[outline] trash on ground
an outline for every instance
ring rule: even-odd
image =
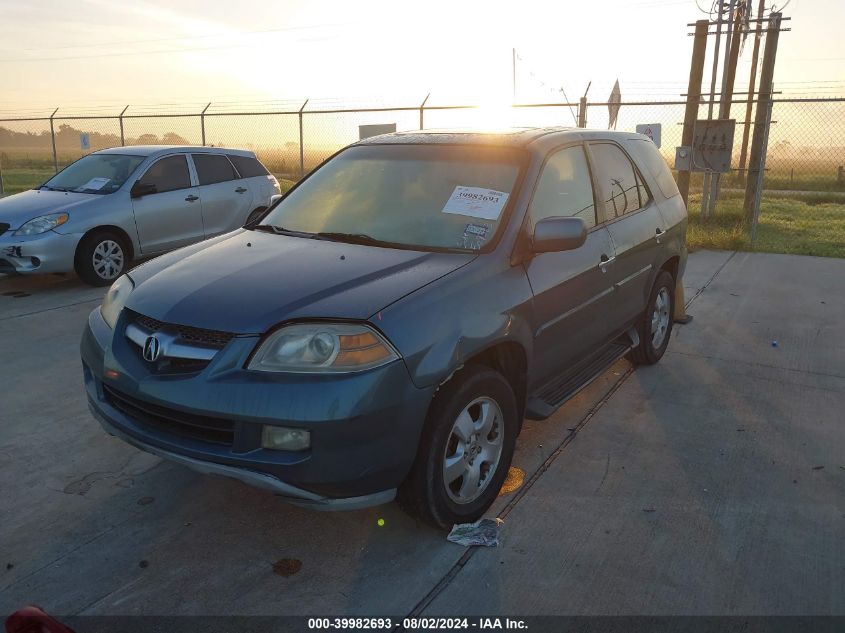
[[[772,347],[778,348],[779,344],[777,340],[773,340],[771,343]]]
[[[492,519],[484,518],[473,523],[463,524],[455,524],[447,537],[447,540],[467,547],[472,546],[498,547],[498,542],[499,527],[503,522],[500,518]]]
[[[824,465],[813,466],[812,470],[820,470],[824,469]]]

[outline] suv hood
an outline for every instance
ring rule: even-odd
[[[89,200],[97,194],[53,191],[46,190],[31,190],[23,192],[0,199],[0,223],[8,223],[13,231],[18,228],[29,220],[39,216],[68,210],[76,204]]]
[[[419,252],[240,230],[163,256],[134,269],[130,274],[136,286],[127,303],[129,309],[165,322],[244,334],[264,332],[281,322],[299,318],[323,318],[365,320],[389,304],[472,261],[476,255]]]

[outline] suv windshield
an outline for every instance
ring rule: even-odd
[[[349,148],[325,164],[286,197],[261,222],[282,230],[338,240],[428,250],[479,250],[491,243],[504,216],[505,205],[515,194],[514,190],[525,155],[521,150],[491,146],[411,145],[363,145]]]
[[[100,194],[109,194],[120,188],[143,161],[143,156],[115,154],[90,154],[76,161],[68,166],[40,187],[63,191],[69,191]]]

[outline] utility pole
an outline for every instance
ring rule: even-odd
[[[731,0],[730,6],[729,27],[726,44],[726,55],[723,76],[721,100],[719,114],[719,119],[729,119],[732,106],[733,93],[741,39],[740,35],[742,26],[738,13],[734,16],[735,0]],[[721,173],[715,173],[711,178],[711,184],[708,203],[708,217],[713,215],[720,193]]]
[[[762,20],[765,7],[765,0],[759,0],[757,15],[757,20],[752,55],[748,93],[748,100],[746,105],[745,122],[743,129],[742,143],[739,161],[739,178],[742,183],[745,183],[745,172],[748,144],[751,127],[751,119],[754,99],[757,69],[760,45]]]
[[[694,130],[701,98],[701,89],[706,49],[707,36],[709,25],[708,20],[704,19],[696,22],[692,57],[687,95],[687,99],[681,143],[682,146],[691,148],[694,136]],[[678,186],[685,204],[687,204],[690,184],[690,170],[679,171],[678,178]]]
[[[748,225],[753,225],[759,213],[759,199],[763,184],[763,173],[768,133],[768,122],[771,110],[772,92],[772,85],[782,14],[778,12],[771,14],[767,29],[766,41],[762,65],[758,99],[749,160],[748,181],[745,192],[744,207],[745,220]]]
[[[708,109],[708,119],[712,119],[713,115],[713,108],[715,100],[715,90],[718,70],[718,66],[720,51],[722,24],[724,9],[724,0],[719,0],[716,37],[711,79],[710,91]],[[707,218],[710,173],[704,171],[701,204],[701,217]]]

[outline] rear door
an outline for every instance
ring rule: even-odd
[[[227,157],[223,154],[201,153],[193,153],[192,157],[199,182],[200,195],[202,199],[202,211],[206,238],[227,232],[240,227],[244,224],[252,208],[252,198],[247,181],[241,178]]]
[[[264,165],[255,157],[236,154],[226,154],[243,180],[243,186],[248,188],[252,199],[252,209],[269,206],[274,195],[280,194],[277,182]]]
[[[611,261],[614,255],[611,239],[607,229],[597,223],[595,199],[589,168],[583,145],[577,144],[553,151],[548,157],[542,170],[528,211],[529,233],[533,234],[534,225],[540,220],[551,217],[576,216],[583,218],[588,228],[586,243],[575,250],[536,254],[525,267],[534,295],[534,371],[531,386],[542,384],[594,350],[609,337],[610,331],[607,316],[612,304],[613,285],[605,271],[605,262]]]
[[[175,154],[160,158],[150,165],[139,180],[140,183],[154,185],[156,192],[132,200],[133,209],[141,250],[144,254],[161,252],[201,240],[204,236],[202,212],[198,188],[193,187],[186,154]]]
[[[608,141],[592,142],[588,146],[608,222],[607,228],[613,241],[616,257],[608,272],[615,286],[614,308],[611,314],[615,328],[622,328],[639,316],[644,310],[650,290],[648,284],[659,253],[658,245],[666,229],[665,222],[638,169],[618,144]]]

